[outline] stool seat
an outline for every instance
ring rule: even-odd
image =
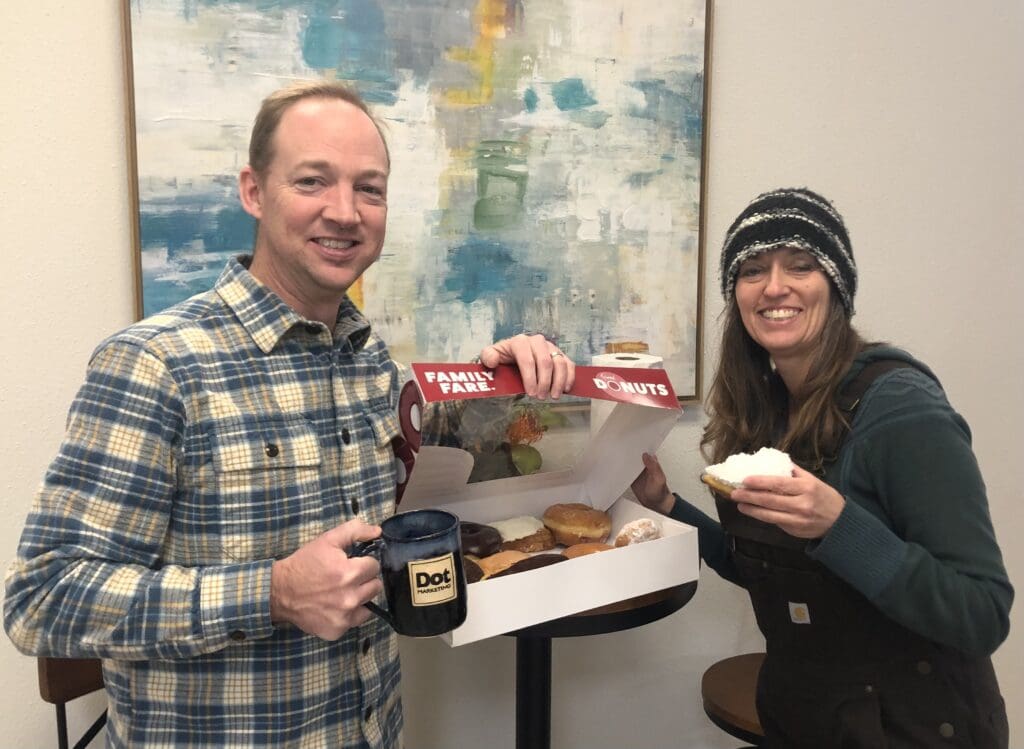
[[[765,657],[765,653],[749,653],[724,659],[715,663],[704,672],[701,682],[701,691],[704,710],[713,723],[730,735],[755,745],[760,743],[765,736],[756,711],[756,685],[761,666]]]

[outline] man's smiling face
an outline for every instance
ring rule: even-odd
[[[368,115],[347,101],[311,97],[295,103],[283,115],[273,138],[273,156],[265,174],[256,174],[247,166],[240,176],[240,191],[244,208],[261,222],[251,272],[304,316],[332,325],[343,294],[381,254],[386,229],[389,158],[379,131]]]

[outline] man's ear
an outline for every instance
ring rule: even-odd
[[[238,180],[240,201],[244,210],[258,220],[262,219],[262,192],[260,182],[252,167],[248,165],[241,170]]]

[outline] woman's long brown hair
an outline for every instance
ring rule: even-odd
[[[868,345],[851,325],[837,294],[833,293],[820,342],[794,413],[790,414],[790,396],[781,378],[774,370],[767,351],[753,340],[744,328],[734,297],[726,310],[719,364],[707,398],[706,411],[709,417],[701,442],[702,454],[709,463],[720,463],[733,453],[751,452],[767,445],[788,452],[795,463],[815,473],[821,473],[826,462],[834,458],[849,426],[846,416],[835,400],[839,385],[857,355]]]

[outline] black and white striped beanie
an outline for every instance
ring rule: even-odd
[[[722,251],[720,268],[722,292],[727,302],[732,298],[740,265],[746,260],[766,252],[784,247],[794,247],[808,252],[816,258],[838,292],[848,318],[854,314],[853,301],[857,285],[857,271],[848,234],[841,216],[827,199],[805,188],[783,188],[761,194],[740,213],[727,232]]]

